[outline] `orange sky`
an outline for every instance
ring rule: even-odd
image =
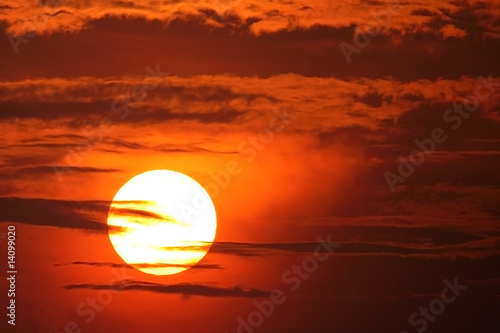
[[[2,332],[64,332],[69,322],[76,332],[238,332],[238,317],[248,320],[257,303],[269,300],[272,290],[280,289],[286,299],[254,332],[415,332],[422,326],[409,324],[409,316],[439,295],[445,279],[452,281],[455,276],[469,288],[434,321],[428,320],[427,332],[494,332],[499,326],[500,162],[500,77],[498,59],[500,52],[500,1],[253,1],[84,1],[60,0],[28,1],[0,0],[0,141],[0,237],[10,224],[17,227],[18,295],[16,328],[2,320]],[[214,203],[219,223],[213,248],[197,266],[175,276],[151,276],[127,266],[110,244],[106,223],[109,204],[120,187],[133,176],[154,169],[167,169],[187,174],[206,188]],[[328,238],[340,245],[327,258],[294,290],[288,271],[313,257],[319,238]],[[85,301],[105,291],[113,298],[91,319]],[[403,177],[401,161],[425,158]],[[111,292],[110,279],[122,280],[123,290]],[[433,139],[433,154],[415,153]],[[6,238],[0,238],[2,252],[6,253]],[[4,279],[0,293],[9,288]]]

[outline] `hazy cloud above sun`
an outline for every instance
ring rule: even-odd
[[[70,190],[66,183],[57,181],[52,164],[59,163],[71,167],[64,180],[77,184],[83,174],[116,179],[132,171],[135,155],[145,156],[160,168],[175,162],[181,165],[198,165],[200,160],[209,161],[211,170],[223,167],[219,164],[232,159],[244,160],[252,157],[241,149],[249,139],[267,126],[277,110],[293,115],[293,120],[260,155],[257,163],[251,164],[251,169],[266,176],[246,186],[248,190],[261,194],[253,201],[263,206],[268,205],[260,187],[265,187],[265,177],[273,177],[276,184],[289,189],[284,196],[273,200],[277,210],[295,214],[295,209],[324,214],[336,213],[353,214],[360,211],[354,198],[333,195],[342,188],[362,181],[373,190],[358,195],[366,198],[365,202],[378,202],[378,198],[388,199],[387,185],[383,175],[386,170],[397,170],[398,155],[406,156],[416,149],[415,139],[423,140],[436,128],[445,128],[449,137],[408,182],[422,186],[431,186],[439,178],[443,184],[454,184],[459,174],[461,185],[472,187],[500,183],[500,176],[493,171],[500,150],[499,141],[495,139],[500,128],[500,118],[496,109],[500,102],[498,94],[492,95],[480,105],[474,115],[457,123],[444,122],[443,115],[457,102],[463,103],[466,97],[473,95],[478,84],[498,78],[485,75],[482,82],[478,77],[463,76],[459,79],[424,79],[407,82],[389,78],[362,78],[353,79],[306,77],[293,73],[264,78],[226,75],[185,77],[169,76],[143,100],[129,105],[127,118],[113,110],[113,102],[127,95],[143,78],[134,76],[114,77],[42,78],[0,83],[0,107],[5,111],[0,114],[3,128],[4,150],[2,170],[5,181],[3,195],[36,194],[37,190],[24,183],[42,176],[55,193],[65,193],[75,200],[82,197],[78,191]],[[312,197],[303,202],[302,193],[294,189],[286,178],[303,175],[298,181],[308,190],[328,198],[325,202],[319,202]],[[98,131],[101,119],[110,119],[112,130],[103,134]],[[279,166],[294,156],[302,156],[301,160],[283,170]],[[206,172],[192,171],[203,182],[211,181]],[[363,210],[370,212],[380,208],[365,204]],[[80,157],[71,152],[81,147],[85,148]],[[27,127],[37,128],[36,133],[21,130]],[[467,202],[477,208],[476,200],[472,199]],[[453,172],[449,172],[449,162],[454,162]],[[472,160],[476,161],[473,168],[467,162]],[[148,125],[147,133],[139,130]],[[450,125],[461,125],[456,130]],[[348,192],[356,192],[356,186]]]

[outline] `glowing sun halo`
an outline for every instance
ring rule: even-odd
[[[119,255],[130,265],[146,273],[157,275],[167,275],[181,272],[191,267],[203,258],[209,249],[215,237],[216,227],[216,215],[214,206],[207,192],[193,179],[181,173],[164,170],[155,170],[138,175],[129,180],[116,194],[111,204],[108,215],[108,231],[111,242]]]

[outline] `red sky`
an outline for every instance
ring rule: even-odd
[[[15,328],[2,319],[2,332],[61,333],[68,324],[76,332],[238,332],[239,316],[245,320],[277,289],[283,291],[282,302],[253,332],[416,332],[425,324],[411,325],[408,317],[439,297],[445,281],[455,279],[468,287],[433,320],[427,320],[425,332],[497,332],[499,325],[500,165],[500,1],[266,1],[80,1],[64,0],[22,1],[0,0],[0,169],[0,234],[5,235],[10,224],[17,227],[17,318]],[[175,170],[191,177],[207,188],[216,208],[218,221],[215,243],[200,264],[178,275],[160,276],[147,275],[126,265],[110,244],[106,222],[110,201],[123,184],[139,173],[159,169]],[[328,256],[307,278],[292,279],[289,270],[312,259],[320,237],[339,244]],[[89,318],[88,298],[102,297],[112,278],[122,281],[122,290],[105,293],[113,297]],[[4,307],[8,286],[4,280],[0,286]],[[2,253],[7,253],[6,238],[2,237]],[[224,178],[228,169],[239,171]]]

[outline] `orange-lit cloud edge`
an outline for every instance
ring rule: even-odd
[[[45,6],[34,0],[21,3],[13,0],[8,0],[3,2],[1,19],[8,23],[8,32],[20,35],[27,31],[36,31],[42,34],[58,31],[73,32],[86,28],[88,24],[94,20],[112,16],[125,17],[142,17],[148,20],[158,20],[167,24],[173,20],[196,16],[202,17],[207,25],[218,27],[235,23],[234,18],[240,17],[243,22],[250,22],[249,29],[254,34],[266,33],[299,28],[310,28],[316,25],[328,26],[337,28],[355,26],[362,28],[370,26],[378,19],[383,22],[382,27],[383,33],[396,32],[403,34],[421,32],[434,33],[444,39],[451,38],[462,38],[468,34],[465,27],[456,25],[454,18],[461,17],[466,13],[471,17],[481,18],[479,23],[484,30],[483,38],[500,38],[500,28],[495,23],[500,14],[500,4],[499,0],[489,1],[470,0],[459,3],[451,0],[437,2],[430,0],[424,0],[417,3],[406,1],[370,1],[354,0],[333,2],[324,0],[279,2],[273,1],[240,1],[187,1],[164,4],[155,1],[113,2],[92,0],[82,3],[77,1],[63,0],[44,1]],[[439,29],[428,28],[431,25],[437,25]]]

